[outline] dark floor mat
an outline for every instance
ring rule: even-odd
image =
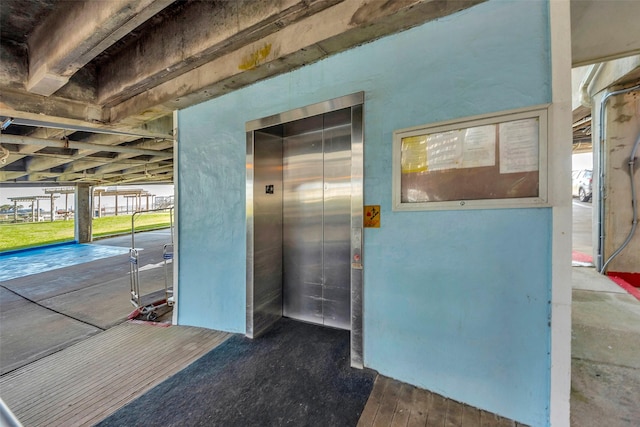
[[[139,426],[143,425],[176,426],[355,426],[373,387],[375,372],[368,370],[358,370],[349,367],[349,332],[321,327],[281,318],[272,330],[259,339],[251,340],[241,336],[235,336],[194,363],[121,409],[98,425],[103,426]]]

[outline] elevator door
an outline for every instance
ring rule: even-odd
[[[350,329],[350,255],[351,201],[351,116],[349,108],[285,124],[283,133],[283,316],[342,329]]]

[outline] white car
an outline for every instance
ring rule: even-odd
[[[574,197],[578,197],[580,201],[585,202],[591,201],[592,197],[592,170],[588,169],[572,171],[572,194]]]

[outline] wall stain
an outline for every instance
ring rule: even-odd
[[[262,63],[268,57],[271,52],[272,48],[272,43],[267,43],[262,47],[258,49],[252,53],[244,57],[238,67],[241,70],[245,71],[250,70],[255,68]]]
[[[617,116],[617,117],[614,121],[616,122],[623,123],[628,121],[632,119],[632,117],[631,115],[621,114]]]

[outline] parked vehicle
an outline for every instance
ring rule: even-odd
[[[572,193],[574,197],[578,197],[580,201],[585,202],[591,201],[592,197],[592,170],[588,169],[572,171]]]

